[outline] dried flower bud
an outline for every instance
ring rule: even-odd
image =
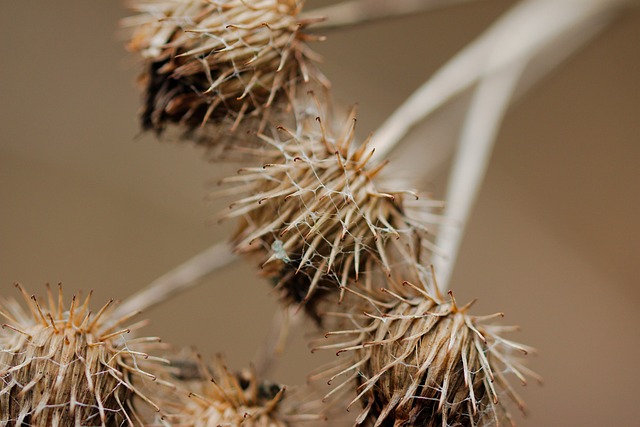
[[[237,374],[229,371],[221,357],[216,358],[211,367],[198,356],[197,367],[200,376],[194,381],[186,381],[181,384],[183,388],[190,390],[189,396],[177,405],[175,413],[166,417],[167,421],[187,427],[241,426],[246,427],[290,427],[294,421],[318,417],[298,414],[286,407],[285,387],[269,382],[259,381],[253,371],[248,371]],[[178,403],[173,395],[174,404]]]
[[[318,289],[334,293],[352,281],[358,281],[364,272],[369,272],[380,266],[386,275],[405,263],[409,252],[419,253],[423,247],[430,248],[428,223],[437,219],[435,211],[441,204],[425,198],[418,199],[414,192],[388,189],[379,175],[386,163],[373,164],[369,161],[372,154],[366,143],[358,145],[355,141],[355,112],[339,115],[329,110],[325,103],[314,104],[312,99],[298,108],[295,128],[279,127],[273,136],[261,135],[267,146],[262,152],[267,162],[264,166],[241,169],[238,175],[222,181],[233,186],[228,193],[245,192],[248,196],[233,203],[223,218],[241,217],[241,225],[233,241],[239,253],[258,253],[265,274],[278,280],[291,301],[308,303]]]
[[[56,298],[48,287],[47,303],[43,304],[34,296],[30,296],[17,284],[26,302],[27,311],[13,299],[0,303],[0,316],[7,319],[0,332],[0,380],[3,385],[0,391],[0,425],[31,426],[44,427],[134,425],[137,415],[131,399],[136,395],[158,410],[133,384],[134,377],[153,377],[141,368],[150,359],[148,355],[133,349],[143,350],[158,339],[148,338],[126,341],[124,337],[134,326],[125,329],[121,326],[132,316],[119,319],[110,317],[113,310],[113,300],[106,303],[94,317],[89,310],[91,294],[83,301],[74,297],[68,309],[64,304],[61,286]]]
[[[141,77],[145,90],[145,104],[141,119],[144,130],[152,129],[159,133],[170,123],[179,123],[190,129],[209,122],[234,131],[244,118],[253,117],[262,123],[264,114],[284,92],[297,83],[317,79],[324,80],[311,63],[316,56],[304,43],[312,37],[301,31],[311,21],[301,21],[297,17],[303,2],[298,0],[134,0],[131,8],[141,13],[125,21],[125,25],[135,28],[129,47],[132,51],[140,52],[145,59],[147,69]],[[217,142],[208,140],[208,145]]]
[[[439,295],[434,296],[423,289],[406,282],[411,297],[395,296],[392,302],[376,302],[370,297],[367,302],[376,304],[375,312],[359,316],[354,310],[351,320],[359,327],[327,334],[334,337],[352,336],[353,339],[319,347],[339,349],[338,353],[347,352],[352,356],[347,362],[334,367],[335,374],[329,382],[344,374],[351,373],[350,377],[330,393],[345,392],[355,380],[358,396],[350,404],[361,401],[364,407],[356,423],[377,426],[495,426],[512,420],[504,405],[503,397],[511,398],[524,412],[524,404],[507,381],[504,374],[511,372],[526,384],[525,376],[540,378],[520,362],[517,353],[528,354],[530,348],[502,338],[501,333],[515,328],[486,323],[502,314],[481,317],[468,315],[470,305],[458,307],[452,295],[450,302],[443,302]]]

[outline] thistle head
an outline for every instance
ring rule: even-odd
[[[260,124],[269,110],[289,89],[302,81],[322,79],[312,63],[315,56],[304,42],[313,38],[302,31],[310,23],[297,18],[303,1],[295,0],[134,0],[131,7],[140,13],[125,21],[125,25],[135,29],[128,48],[144,57],[146,69],[140,79],[145,89],[145,100],[141,119],[143,127],[160,133],[171,123],[181,124],[188,130],[207,124],[233,131],[246,119],[253,124],[252,117]],[[216,143],[208,139],[207,144]]]
[[[496,426],[512,420],[506,407],[507,400],[513,400],[523,412],[524,404],[507,380],[507,373],[513,374],[526,385],[527,377],[540,378],[521,363],[520,357],[533,349],[503,338],[501,334],[514,328],[493,324],[491,320],[502,316],[501,312],[490,316],[473,316],[468,313],[471,304],[459,308],[451,294],[451,301],[444,301],[439,295],[429,293],[423,288],[407,283],[413,296],[405,297],[398,295],[393,302],[378,303],[374,312],[369,311],[359,318],[351,317],[359,327],[328,334],[337,337],[350,335],[354,338],[322,347],[350,353],[350,359],[339,368],[331,381],[350,372],[352,376],[334,390],[349,390],[349,383],[357,385],[357,396],[349,406],[360,401],[364,407],[356,423],[377,426],[394,426],[417,425],[434,427],[449,426]]]
[[[5,321],[0,332],[0,378],[4,387],[0,390],[0,425],[60,426],[81,425],[86,426],[133,425],[137,417],[132,400],[136,395],[156,409],[160,410],[144,396],[138,393],[133,380],[138,377],[155,378],[142,369],[152,359],[143,350],[158,339],[152,338],[125,340],[130,331],[140,326],[123,327],[130,317],[112,318],[113,301],[109,301],[94,315],[90,310],[91,293],[83,300],[74,296],[69,306],[65,305],[61,285],[56,296],[47,286],[47,299],[41,300],[28,294],[20,285],[16,285],[23,296],[26,308],[15,300],[0,301],[0,315]]]
[[[296,122],[290,127],[281,125],[271,135],[261,134],[266,146],[261,152],[265,159],[262,166],[241,169],[238,174],[222,181],[231,185],[230,193],[244,192],[247,196],[232,203],[224,218],[240,217],[240,226],[234,238],[235,249],[241,253],[258,255],[264,272],[275,280],[291,301],[314,304],[309,300],[323,293],[336,293],[380,267],[386,276],[413,257],[430,245],[426,218],[435,219],[439,204],[409,191],[388,189],[380,175],[386,164],[370,162],[373,151],[364,143],[357,143],[355,135],[355,112],[338,112],[331,109],[329,102],[320,102],[311,94],[304,94],[297,105]],[[412,211],[422,211],[422,218],[413,217]]]
[[[212,364],[205,363],[202,358],[198,355],[197,366],[198,375],[182,383],[182,388],[190,390],[188,397],[180,402],[173,414],[166,420],[190,427],[215,427],[223,425],[250,427],[256,426],[269,427],[289,427],[299,416],[286,409],[285,387],[277,384],[259,380],[253,370],[244,371],[240,373],[232,373],[226,366],[221,357],[216,358]]]

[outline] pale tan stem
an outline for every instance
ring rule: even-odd
[[[275,367],[275,362],[278,361],[286,348],[289,336],[290,328],[295,326],[303,319],[299,307],[295,306],[276,309],[272,322],[271,328],[267,336],[267,339],[262,347],[258,351],[257,356],[254,358],[255,362],[255,370],[258,377],[268,377]]]
[[[449,180],[446,196],[446,222],[441,226],[436,242],[439,251],[435,253],[433,262],[437,276],[437,282],[441,292],[446,292],[469,216],[481,186],[499,128],[519,79],[526,65],[526,61],[521,61],[482,80],[474,96],[465,121]]]
[[[464,124],[449,180],[446,198],[448,220],[439,233],[436,244],[445,256],[434,254],[434,263],[439,285],[443,291],[447,289],[468,219],[481,186],[500,125],[516,89],[519,80],[530,60],[545,46],[556,41],[559,36],[569,36],[580,37],[573,32],[588,23],[586,34],[591,36],[593,27],[605,11],[603,3],[598,1],[584,2],[578,6],[569,2],[545,2],[538,0],[530,0],[522,4],[530,22],[511,32],[503,34],[487,57],[485,66],[481,70],[482,79],[475,93]],[[545,31],[538,30],[543,23]]]
[[[349,0],[334,5],[310,10],[303,15],[303,17],[323,17],[327,19],[312,26],[311,29],[335,29],[352,26],[360,25],[380,20],[409,15],[454,5],[461,3],[465,3],[478,0]]]
[[[226,243],[218,243],[202,252],[156,279],[146,287],[124,300],[116,309],[115,318],[129,314],[133,312],[145,310],[163,302],[178,294],[188,290],[201,283],[202,279],[238,259]]]
[[[581,37],[573,31],[579,28],[588,29],[587,24],[592,24],[599,28],[602,19],[609,18],[611,13],[628,2],[624,0],[526,0],[514,6],[487,30],[450,60],[408,98],[378,129],[372,137],[371,147],[376,149],[374,160],[383,160],[408,133],[411,129],[449,101],[474,85],[481,76],[497,72],[524,57],[532,57],[560,40],[572,37]],[[499,59],[488,65],[488,60],[495,48],[512,34],[519,34],[519,38],[513,38],[506,52]],[[558,44],[566,48],[575,45]],[[537,73],[536,79],[542,78],[542,74]],[[529,78],[529,86],[533,83]]]

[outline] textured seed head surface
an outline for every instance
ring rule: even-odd
[[[46,427],[140,425],[132,400],[137,393],[133,382],[136,377],[152,377],[142,369],[150,357],[141,351],[158,339],[153,338],[124,340],[131,328],[123,328],[122,323],[132,316],[119,319],[111,317],[114,304],[111,300],[94,315],[89,309],[91,294],[85,299],[74,297],[68,306],[63,302],[62,287],[56,295],[47,287],[47,298],[43,300],[28,295],[21,286],[17,285],[26,303],[26,308],[13,299],[0,301],[0,315],[5,322],[0,333],[0,425]]]
[[[287,427],[292,426],[296,416],[283,407],[286,403],[285,387],[258,379],[253,371],[245,371],[241,373],[234,373],[228,370],[222,358],[218,356],[211,365],[199,358],[193,371],[198,373],[180,384],[181,391],[180,402],[173,414],[165,418],[170,422],[180,426],[191,427],[241,426],[246,427]]]
[[[220,132],[207,130],[198,134],[200,143],[215,145],[218,138],[227,131],[235,132],[242,123],[244,129],[255,130],[265,119],[273,106],[294,86],[303,81],[325,80],[314,66],[315,55],[304,42],[313,38],[302,31],[311,21],[302,21],[297,17],[303,2],[299,0],[136,0],[131,2],[131,8],[140,13],[124,21],[124,25],[134,29],[128,49],[141,53],[146,68],[139,78],[145,89],[145,103],[141,117],[143,127],[161,133],[169,123],[181,123],[183,130],[192,130],[200,126],[207,128],[220,128]]]
[[[357,387],[357,397],[350,402],[349,407],[359,401],[364,408],[358,417],[357,423],[371,426],[495,426],[513,423],[506,407],[507,401],[512,400],[524,411],[524,404],[507,380],[507,374],[513,374],[525,384],[528,377],[540,378],[522,364],[520,357],[533,349],[502,338],[503,332],[515,329],[489,322],[503,314],[480,317],[467,314],[470,306],[458,307],[452,295],[449,303],[436,293],[427,292],[424,287],[405,283],[412,296],[406,297],[397,294],[389,301],[389,290],[378,301],[372,296],[366,298],[370,308],[363,316],[360,306],[350,314],[352,328],[333,332],[326,335],[335,342],[317,347],[336,350],[341,358],[347,357],[327,372],[331,382],[347,376],[329,395],[340,395],[353,390],[354,382]]]
[[[223,182],[232,186],[228,193],[248,195],[232,203],[223,218],[240,218],[240,226],[234,238],[237,252],[257,255],[264,274],[275,279],[293,302],[313,304],[312,297],[325,293],[337,293],[351,282],[371,277],[374,270],[382,270],[388,277],[412,258],[420,258],[431,249],[429,225],[438,219],[439,203],[404,189],[388,189],[381,175],[386,163],[371,163],[372,150],[364,143],[358,143],[355,134],[355,111],[335,111],[326,100],[320,102],[311,94],[300,94],[295,107],[295,123],[290,126],[279,126],[270,134],[260,134],[266,146],[261,152],[264,162],[259,166],[240,169],[236,176],[225,178]]]

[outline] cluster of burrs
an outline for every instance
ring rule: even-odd
[[[367,141],[358,140],[355,131],[355,111],[334,106],[328,86],[312,61],[315,56],[304,42],[313,39],[304,32],[313,19],[298,19],[303,1],[288,0],[143,2],[131,45],[143,52],[146,69],[146,107],[142,115],[143,125],[149,122],[149,105],[155,116],[172,120],[157,107],[177,103],[186,98],[198,98],[198,109],[189,108],[188,121],[212,128],[227,126],[225,120],[232,116],[231,138],[213,133],[204,141],[202,135],[190,139],[214,149],[222,145],[243,163],[237,174],[220,180],[224,187],[218,194],[235,197],[228,210],[221,214],[222,219],[236,218],[239,224],[231,240],[235,250],[258,262],[261,274],[271,279],[286,303],[299,304],[325,329],[331,342],[316,346],[350,354],[319,377],[347,376],[347,380],[328,393],[333,396],[353,392],[364,408],[356,423],[369,425],[494,425],[510,419],[503,403],[510,399],[524,407],[505,377],[512,373],[524,382],[532,373],[515,357],[530,350],[500,337],[512,328],[492,325],[490,320],[498,316],[477,317],[442,296],[429,266],[434,247],[432,229],[441,219],[442,204],[399,184],[391,184],[385,175],[386,161],[377,161]],[[175,98],[162,91],[161,104],[155,87],[182,87]],[[177,70],[198,70],[188,76]]]
[[[305,32],[314,19],[301,18],[302,0],[134,0],[132,8],[138,13],[125,22],[132,31],[129,48],[140,53],[145,67],[139,79],[144,89],[142,127],[160,133],[170,126],[180,130],[178,139],[206,145],[211,151],[229,153],[243,163],[235,176],[223,178],[221,194],[236,198],[220,217],[239,221],[231,242],[236,251],[257,260],[261,274],[271,279],[285,303],[302,306],[328,334],[314,348],[337,351],[336,362],[310,376],[336,384],[326,396],[326,408],[362,406],[354,424],[374,426],[494,426],[512,422],[506,405],[510,400],[525,408],[506,377],[513,375],[523,382],[536,375],[523,365],[520,357],[531,350],[501,336],[515,328],[497,325],[492,321],[501,315],[475,316],[439,289],[430,263],[434,249],[432,228],[441,220],[442,203],[388,180],[385,161],[377,161],[367,141],[358,140],[355,131],[355,112],[334,106],[326,80],[317,69],[307,41],[319,38]],[[160,358],[149,356],[155,338],[125,338],[133,328],[122,329],[125,319],[111,318],[111,303],[92,316],[87,301],[73,300],[68,310],[49,293],[47,308],[24,292],[28,313],[12,300],[3,304],[0,314],[8,320],[0,337],[0,426],[11,425],[273,426],[288,427],[319,418],[325,407],[304,405],[305,396],[286,395],[283,387],[260,381],[251,373],[232,374],[219,359],[210,363],[198,357]]]
[[[283,405],[286,390],[278,385],[259,381],[253,373],[235,373],[228,371],[220,357],[210,362],[191,355],[175,357],[173,351],[156,337],[135,336],[136,331],[147,322],[141,321],[128,326],[129,321],[140,313],[118,315],[117,304],[112,299],[94,313],[91,307],[91,292],[85,299],[74,295],[70,303],[66,302],[60,284],[56,293],[48,285],[44,299],[28,294],[21,285],[16,285],[24,300],[23,304],[12,298],[0,300],[0,316],[4,320],[0,334],[0,426],[66,427],[75,426],[181,426],[190,427],[232,425],[282,427],[291,422],[310,417],[298,413],[299,407]]]

